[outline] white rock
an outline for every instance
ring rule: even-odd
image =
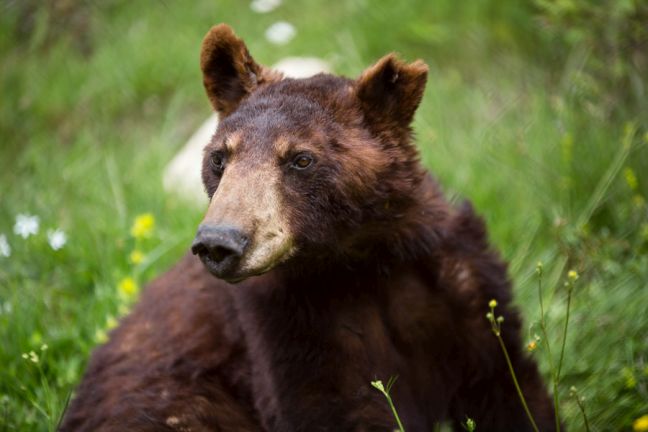
[[[296,30],[294,26],[290,23],[284,21],[280,21],[273,24],[266,30],[265,35],[266,39],[270,42],[277,45],[285,45],[296,36]]]
[[[212,114],[194,133],[166,167],[163,176],[163,185],[165,190],[196,206],[205,207],[207,203],[207,197],[202,182],[201,173],[203,149],[209,142],[217,127],[218,121],[216,114]],[[306,78],[324,72],[330,72],[330,65],[322,59],[311,57],[286,57],[272,67],[282,72],[286,77],[295,78]]]
[[[218,120],[216,114],[212,114],[194,133],[178,153],[173,158],[164,170],[163,181],[163,185],[165,190],[173,193],[182,198],[199,205],[204,206],[207,202],[207,196],[203,187],[201,174],[203,149],[209,142],[215,131],[218,124]]]
[[[250,4],[250,8],[255,12],[260,13],[266,13],[270,12],[280,6],[282,2],[281,0],[255,0]]]
[[[274,65],[273,68],[282,72],[286,77],[297,78],[306,78],[323,72],[330,73],[330,65],[324,60],[314,57],[286,57]]]

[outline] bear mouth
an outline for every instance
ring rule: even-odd
[[[223,258],[221,254],[210,252],[207,252],[198,254],[203,264],[212,275],[229,283],[237,283],[251,276],[249,275],[238,274],[238,266],[235,259],[229,258]]]
[[[249,278],[262,275],[271,271],[280,264],[284,263],[293,255],[294,249],[289,247],[281,254],[275,255],[273,259],[259,267],[253,266],[249,266],[244,256],[241,261],[233,257],[227,257],[223,259],[222,255],[218,253],[214,254],[213,252],[201,251],[197,253],[206,269],[214,276],[231,284],[237,284]]]
[[[199,254],[199,256],[206,269],[214,276],[231,284],[236,284],[254,276],[259,276],[270,271],[275,267],[275,263],[265,266],[264,268],[253,270],[244,270],[239,266],[237,262],[232,262],[227,258],[223,260],[221,256],[214,256],[210,253]]]

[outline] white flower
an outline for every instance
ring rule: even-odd
[[[282,0],[255,0],[250,4],[250,8],[255,12],[260,13],[266,13],[270,12],[276,8],[281,5]]]
[[[296,30],[294,26],[287,22],[283,21],[279,21],[270,26],[266,31],[265,34],[266,39],[272,43],[278,45],[283,45],[287,43],[296,36]]]
[[[6,235],[2,234],[0,234],[0,256],[5,257],[9,257],[11,254],[11,249],[6,237]]]
[[[48,242],[52,249],[56,251],[60,249],[65,245],[67,241],[67,237],[64,231],[60,229],[50,230],[47,232]]]
[[[18,214],[16,218],[16,222],[14,226],[14,233],[24,238],[27,238],[31,235],[37,234],[39,227],[39,220],[38,216],[31,215],[25,214]]]
[[[13,309],[12,304],[8,302],[3,303],[5,304],[0,304],[0,313],[11,314],[11,313]]]

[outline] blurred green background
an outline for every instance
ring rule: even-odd
[[[386,52],[396,51],[409,60],[422,57],[430,66],[429,87],[414,124],[424,162],[440,179],[451,199],[469,198],[488,221],[492,240],[509,262],[518,304],[525,314],[527,342],[540,333],[536,262],[543,261],[545,274],[542,292],[554,355],[561,342],[566,309],[565,273],[572,268],[580,274],[573,295],[560,394],[562,414],[570,430],[586,429],[571,388],[577,388],[593,431],[632,430],[635,420],[648,413],[648,97],[648,1],[633,0],[488,0],[459,2],[454,0],[370,1],[287,0],[268,13],[253,12],[248,1],[163,1],[1,0],[0,5],[0,241],[0,333],[0,430],[53,430],[92,350],[130,307],[141,285],[167,268],[187,250],[202,212],[162,190],[162,168],[210,112],[197,63],[202,37],[215,22],[231,23],[258,62],[270,65],[286,56],[317,56],[329,61],[336,72],[353,77]],[[285,45],[274,45],[263,34],[277,20],[293,23],[297,35]],[[13,231],[19,214],[39,216],[39,232],[24,239]],[[154,220],[150,236],[133,236],[131,228],[137,216],[150,213]],[[46,232],[56,229],[64,230],[68,240],[59,251],[52,248]],[[533,353],[549,380],[547,355],[541,342]]]

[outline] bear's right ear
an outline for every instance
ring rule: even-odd
[[[244,42],[236,36],[232,29],[227,24],[220,24],[211,28],[203,40],[200,58],[200,64],[203,75],[203,83],[208,96],[214,109],[218,112],[220,117],[226,116],[234,111],[242,100],[258,86],[266,82],[277,81],[283,78],[281,74],[258,65],[250,55]]]

